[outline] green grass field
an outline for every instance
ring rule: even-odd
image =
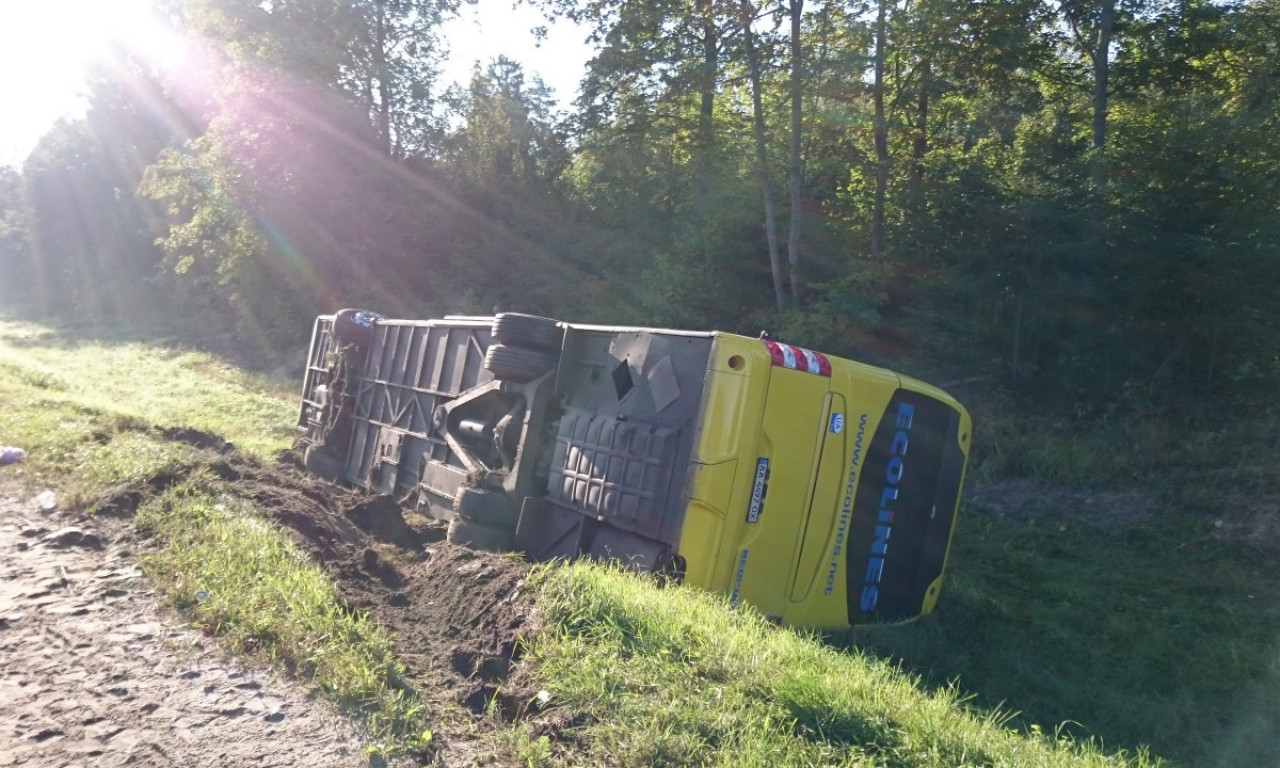
[[[1183,511],[1161,497],[1158,512],[1126,523],[1064,518],[1049,504],[1006,516],[970,504],[961,518],[940,611],[917,625],[863,628],[843,637],[817,638],[774,627],[686,589],[664,589],[607,568],[586,565],[538,570],[536,599],[545,626],[525,656],[534,684],[580,717],[561,739],[533,734],[523,722],[502,725],[490,746],[496,765],[868,765],[901,767],[1134,765],[1239,766],[1280,765],[1280,576],[1271,555],[1212,536],[1213,519],[1200,511]],[[94,500],[110,489],[182,470],[186,482],[141,504],[134,525],[165,543],[147,568],[155,584],[198,623],[214,623],[231,645],[264,650],[365,721],[373,749],[419,748],[451,727],[448,712],[423,712],[376,625],[341,609],[318,571],[248,504],[226,498],[191,446],[164,438],[164,430],[191,429],[220,435],[253,459],[269,463],[292,440],[296,383],[262,379],[209,355],[126,340],[82,340],[29,324],[0,322],[0,443],[23,446],[30,458],[4,472],[31,488],[51,487],[70,500]],[[218,600],[192,601],[192,586],[216,579]]]

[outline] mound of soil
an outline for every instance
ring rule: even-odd
[[[521,650],[520,635],[531,629],[529,604],[520,597],[528,565],[516,559],[454,546],[444,541],[446,527],[411,513],[412,524],[391,498],[363,495],[300,473],[290,458],[273,468],[242,467],[234,488],[253,501],[258,510],[276,520],[332,579],[345,605],[366,613],[394,632],[397,657],[404,663],[411,678],[425,689],[446,692],[476,714],[488,712],[499,683],[504,683]],[[518,697],[523,693],[504,690],[504,695]],[[502,709],[510,709],[515,703],[503,700]]]

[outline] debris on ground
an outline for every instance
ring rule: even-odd
[[[8,446],[0,446],[0,466],[5,466],[20,462],[25,458],[26,454],[25,450],[16,447]]]

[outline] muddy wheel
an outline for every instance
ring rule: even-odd
[[[343,477],[343,466],[328,450],[314,446],[308,446],[304,453],[304,467],[306,471],[320,478],[333,482],[339,482]]]
[[[532,380],[552,369],[557,363],[557,357],[547,352],[531,349],[495,344],[489,347],[484,360],[484,366],[497,379],[521,382]]]
[[[530,315],[514,313],[505,313],[495,316],[492,332],[494,337],[500,344],[513,347],[522,347],[558,353],[562,345],[563,331],[553,319]]]
[[[496,552],[509,551],[514,543],[514,531],[510,529],[501,529],[481,525],[471,522],[460,516],[455,516],[450,523],[447,534],[447,539],[449,543],[474,549]]]
[[[462,488],[455,500],[454,507],[458,517],[477,525],[493,528],[514,530],[518,516],[516,509],[510,498],[503,493],[472,488]]]

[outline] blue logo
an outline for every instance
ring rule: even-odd
[[[844,414],[836,412],[838,413],[833,413],[830,420],[829,431],[834,434],[839,434],[843,431],[844,425]]]
[[[767,491],[768,468],[769,462],[767,458],[761,457],[758,461],[749,508],[746,519],[748,523],[756,523],[762,510],[763,500]]]
[[[896,511],[891,503],[899,498],[901,481],[905,472],[905,463],[914,416],[914,406],[903,401],[899,405],[895,425],[899,430],[893,435],[890,446],[891,455],[886,468],[886,477],[880,496],[880,504],[860,601],[860,609],[865,613],[873,613],[878,603],[878,588],[883,580],[885,563]]]
[[[731,604],[736,604],[738,600],[741,584],[744,576],[748,553],[748,549],[743,549],[738,562],[734,583],[730,598]]]

